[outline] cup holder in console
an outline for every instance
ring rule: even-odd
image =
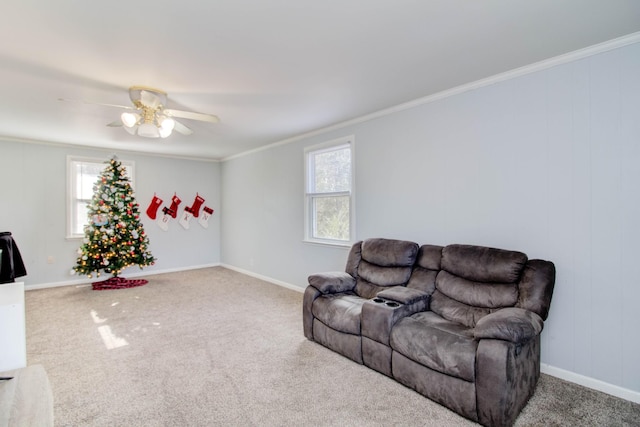
[[[394,301],[390,301],[379,297],[376,297],[372,299],[373,302],[379,304],[383,304],[389,307],[394,308],[399,307],[401,304]]]

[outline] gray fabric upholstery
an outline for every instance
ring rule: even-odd
[[[357,278],[358,276],[358,268],[361,258],[361,254],[362,240],[352,245],[352,246],[349,252],[345,268],[345,272],[351,275],[352,277]]]
[[[404,286],[409,281],[419,248],[417,244],[412,242],[399,240],[377,238],[363,241],[361,245],[361,259],[358,266],[357,281],[355,289],[356,294],[367,299],[372,298],[385,287],[394,286]]]
[[[392,377],[391,362],[392,352],[391,348],[386,345],[364,336],[362,338],[362,353],[363,363],[370,368],[382,373],[388,376]]]
[[[446,375],[426,367],[407,358],[397,351],[392,352],[392,375],[395,380],[415,390],[419,393],[445,406],[459,414],[474,421],[478,421],[476,405],[476,389],[475,384],[452,376]],[[429,424],[429,420],[425,420],[425,424]]]
[[[369,299],[373,298],[381,291],[387,288],[386,286],[380,286],[369,282],[359,277],[357,281],[355,289],[355,293],[359,296],[364,299]]]
[[[419,246],[412,242],[387,239],[369,239],[352,245],[344,273],[325,273],[310,276],[303,300],[303,325],[305,336],[353,360],[384,374],[472,420],[488,426],[512,425],[534,391],[540,374],[540,335],[549,311],[555,280],[555,266],[549,261],[529,260],[524,253],[471,245]]]
[[[540,334],[543,328],[543,320],[535,313],[519,308],[514,307],[512,308],[505,308],[484,317],[478,321],[474,330],[474,335],[476,339],[498,339],[512,342],[517,344],[523,343]]]
[[[313,331],[314,341],[315,341],[332,350],[360,364],[363,363],[362,357],[361,336],[336,331],[325,325],[317,319],[314,319],[313,326]]]
[[[385,345],[389,345],[389,339],[391,331],[398,320],[417,312],[426,310],[428,306],[428,298],[414,298],[406,303],[399,303],[391,299],[384,299],[380,296],[365,302],[362,307],[361,322],[361,326],[362,335]],[[410,293],[419,292],[414,290],[398,287]],[[380,293],[382,294],[391,291],[391,288]]]
[[[436,288],[445,295],[458,301],[471,306],[490,308],[497,308],[513,306],[518,301],[518,289],[517,284],[505,284],[480,282],[474,281],[453,275],[446,271],[441,271],[436,278]]]
[[[527,260],[527,256],[520,252],[510,251],[499,249],[468,245],[461,245],[455,244],[443,248],[441,265],[442,269],[456,275],[473,281],[495,283],[515,283],[519,280]]]
[[[509,426],[513,425],[518,415],[534,391],[540,375],[540,339],[539,335],[524,345],[516,344],[501,340],[484,339],[479,342],[476,360],[477,368],[476,385],[478,420],[482,424],[488,426]]]
[[[432,312],[424,311],[399,320],[391,332],[390,341],[391,348],[412,360],[436,371],[472,382],[475,380],[475,356],[478,343],[473,336],[473,331],[457,323],[451,322]]]
[[[435,289],[435,283],[436,277],[440,269],[442,248],[441,246],[427,245],[422,245],[419,249],[415,264],[410,278],[407,284],[407,288],[417,289],[425,292],[430,295]]]
[[[398,240],[378,238],[365,240],[362,244],[361,254],[363,259],[370,263],[381,266],[396,267],[411,267],[414,265],[419,247],[416,243],[402,240]]]
[[[397,287],[391,287],[380,292],[377,296],[385,299],[395,301],[404,304],[411,304],[416,302],[420,300],[425,300],[429,299],[430,294],[420,290],[406,287],[395,286]]]
[[[483,317],[491,313],[493,309],[472,306],[462,303],[448,297],[437,290],[431,296],[430,309],[435,313],[450,321],[456,322],[471,328]]]
[[[323,295],[316,299],[313,304],[312,311],[314,317],[326,325],[337,331],[356,335],[360,335],[361,331],[360,317],[363,303],[367,301],[355,295],[345,294],[340,294],[336,295]]]
[[[394,286],[404,286],[409,279],[419,249],[416,243],[407,241],[376,238],[355,243],[350,249],[344,272],[332,272],[309,275],[309,283],[303,299],[303,325],[304,333],[307,338],[318,342],[362,364],[360,337],[361,333],[361,313],[363,303],[372,298],[381,290]],[[403,308],[402,313],[408,314],[410,309],[415,311],[427,309],[426,300]],[[386,344],[391,325],[387,325]],[[393,322],[401,315],[397,314]]]
[[[424,269],[438,271],[441,269],[442,250],[443,248],[442,246],[430,245],[422,245],[419,250],[415,265],[416,267],[420,267]]]
[[[356,281],[352,276],[344,272],[328,272],[324,273],[314,274],[308,277],[308,283],[317,289],[324,294],[331,294],[351,291],[355,288]]]
[[[314,340],[313,333],[313,325],[314,317],[312,312],[313,302],[322,294],[315,287],[311,286],[307,286],[303,298],[302,314],[303,318],[303,331],[306,338],[310,340]]]
[[[549,309],[555,283],[555,278],[556,272],[554,264],[548,261],[540,260],[530,260],[526,266],[522,280],[519,287],[519,298],[517,306],[537,313],[543,320],[547,319]]]
[[[358,270],[358,280],[364,280],[368,282],[382,287],[403,285],[407,283],[411,275],[412,270],[412,266],[404,266],[400,267],[385,265],[377,265],[369,262],[363,259],[360,263]]]

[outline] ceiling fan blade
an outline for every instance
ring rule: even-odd
[[[179,110],[169,109],[163,109],[163,113],[168,116],[171,117],[185,118],[186,119],[204,121],[212,123],[217,123],[221,121],[217,116],[209,114],[192,112]]]
[[[174,125],[174,130],[184,135],[190,135],[194,132],[192,130],[183,124],[179,122],[174,120],[175,126]]]
[[[121,120],[117,120],[107,124],[108,127],[119,127],[123,126],[123,124]]]
[[[113,104],[101,103],[79,100],[72,99],[58,98],[59,101],[70,102],[74,102],[86,104],[91,105],[96,105],[103,106],[112,107],[131,110],[137,108],[130,106],[126,106]]]

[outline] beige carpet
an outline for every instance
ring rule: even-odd
[[[302,332],[301,313],[302,294],[222,268],[210,268],[185,272],[148,276],[149,284],[131,289],[94,291],[88,286],[72,286],[32,291],[26,293],[28,363],[45,365],[53,388],[56,426],[403,426],[466,426],[475,424],[382,375],[305,339]],[[517,426],[640,426],[640,405],[543,375],[534,396],[517,421]]]

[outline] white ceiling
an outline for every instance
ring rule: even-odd
[[[572,51],[640,31],[640,0],[387,0],[127,0],[98,1],[76,0],[4,0],[0,6],[0,138],[42,141],[212,159],[220,159],[288,139]],[[121,128],[105,127],[122,113],[118,108],[57,100],[61,98],[130,106],[127,88],[133,85],[147,85],[168,92],[168,107],[219,115],[222,123],[216,124],[182,120],[196,132],[190,136],[175,134],[164,140],[148,139],[129,135]]]

